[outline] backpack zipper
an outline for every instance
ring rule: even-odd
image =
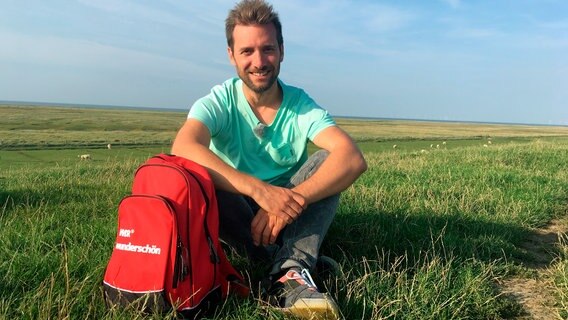
[[[177,288],[177,284],[183,280],[189,273],[188,263],[185,262],[183,253],[187,251],[187,250],[184,246],[178,233],[176,249],[176,256],[173,275],[174,273],[172,288]]]
[[[170,162],[169,160],[162,157],[158,155],[153,157],[170,163],[174,163],[174,166],[166,164],[149,164],[154,165],[169,167],[174,169],[180,171],[181,169],[188,173],[197,183],[203,196],[205,203],[205,215],[203,224],[206,238],[208,242],[209,249],[209,253],[211,263],[216,264],[220,264],[220,258],[215,248],[213,240],[211,236],[207,222],[207,217],[208,217],[210,202],[204,187],[197,177],[189,170],[181,165],[174,162]],[[189,181],[185,178],[187,186],[189,186]]]
[[[199,186],[204,198],[205,204],[205,215],[203,224],[206,238],[208,242],[209,249],[210,255],[210,261],[214,264],[219,264],[220,260],[219,256],[215,248],[213,240],[211,236],[207,222],[209,211],[210,204],[209,199],[206,192],[204,187],[197,177],[189,170],[183,167],[182,167],[188,174],[192,176]]]
[[[172,288],[177,288],[178,283],[182,281],[188,273],[188,266],[184,260],[183,253],[187,250],[183,245],[179,232],[175,232],[177,233],[176,244],[175,260],[174,264],[173,279]],[[160,195],[156,195],[155,197],[162,199],[169,209],[175,222],[175,227],[177,231],[178,228],[177,219],[174,208],[169,199]]]
[[[204,199],[205,203],[205,215],[203,224],[206,238],[208,242],[211,263],[216,264],[220,264],[220,258],[215,248],[213,240],[211,236],[207,222],[209,211],[209,198],[204,187],[198,178],[189,170],[182,165],[179,164],[164,158],[159,155],[153,157],[164,161],[168,164],[148,164],[153,165],[168,167],[180,171],[182,170],[188,173],[196,182],[199,187]],[[214,268],[213,283],[212,288],[215,285],[217,277],[217,268]],[[185,180],[189,191],[189,186],[190,184],[186,177],[182,174]],[[187,271],[191,273],[191,270]],[[140,170],[141,168],[137,169]]]

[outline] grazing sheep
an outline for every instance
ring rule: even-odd
[[[433,144],[430,144],[430,148],[433,148]]]
[[[483,147],[488,147],[488,145],[487,144],[483,144]]]
[[[487,143],[489,144],[492,144],[492,141],[490,140],[489,139]]]
[[[437,143],[436,148],[439,149],[440,147],[439,143],[438,145]]]
[[[91,155],[89,154],[81,154],[83,155],[79,155],[77,156],[81,159],[79,160],[89,160],[91,159]]]
[[[427,150],[423,149],[419,152],[423,153],[427,153]]]
[[[111,149],[111,147],[112,147],[110,143],[107,145],[107,149]]]
[[[442,144],[445,145],[446,145],[446,141],[443,141]]]
[[[393,149],[396,149],[397,147],[396,143],[394,146],[393,144]]]

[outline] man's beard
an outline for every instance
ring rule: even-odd
[[[251,78],[249,71],[237,71],[240,78],[245,84],[249,89],[258,94],[264,93],[273,86],[276,81],[278,77],[279,71],[279,66],[275,66],[272,70],[268,70],[271,72],[271,76],[265,84],[261,85],[255,85]],[[263,68],[258,70],[259,72],[266,71],[267,68]]]

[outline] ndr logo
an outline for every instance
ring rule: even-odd
[[[124,237],[131,237],[131,234],[133,234],[135,230],[133,229],[120,229],[119,232],[119,236]]]

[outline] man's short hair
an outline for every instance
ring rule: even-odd
[[[236,25],[242,25],[246,26],[253,25],[263,25],[272,23],[276,29],[278,46],[282,46],[283,42],[282,29],[278,14],[274,11],[272,6],[263,0],[242,0],[230,11],[225,22],[227,44],[232,50],[234,42],[233,32]]]

